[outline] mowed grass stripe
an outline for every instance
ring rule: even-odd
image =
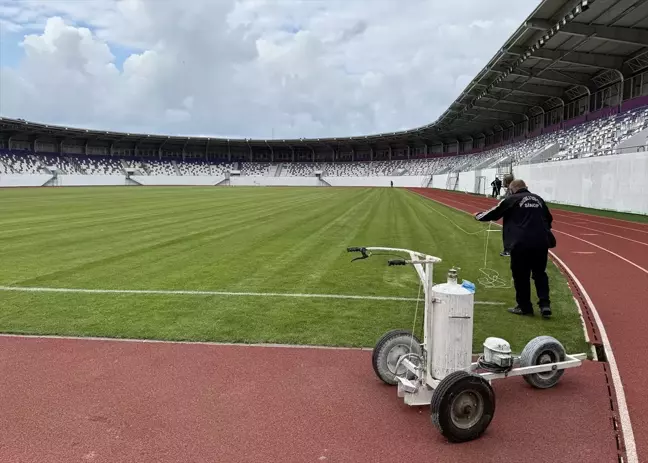
[[[48,231],[36,239],[23,240],[22,245],[10,241],[0,240],[7,250],[3,254],[6,263],[13,257],[21,262],[26,249],[38,250],[39,269],[46,272],[24,279],[9,281],[8,284],[36,284],[73,274],[84,276],[79,272],[102,266],[107,270],[112,262],[119,267],[128,262],[137,267],[146,262],[139,257],[157,251],[160,258],[166,255],[175,255],[184,260],[183,254],[207,243],[217,248],[223,239],[251,228],[262,226],[287,210],[311,209],[313,205],[320,202],[320,198],[316,196],[307,198],[291,198],[259,203],[258,199],[254,207],[234,209],[227,207],[221,208],[218,201],[203,206],[209,212],[198,215],[192,211],[182,213],[170,211],[165,222],[143,220],[116,227],[108,226],[103,230],[95,230],[89,234],[84,231],[79,233],[69,230],[53,236]],[[111,281],[110,287],[123,287],[126,282]],[[154,266],[144,271],[149,273],[155,271]],[[35,275],[30,267],[27,275]],[[164,204],[157,207],[164,208]]]
[[[154,221],[161,224],[174,222],[173,218],[179,213],[184,214],[195,212],[205,212],[209,210],[210,202],[209,198],[194,201],[188,206],[185,201],[168,201],[162,209],[157,203],[148,208],[142,205],[135,209],[124,209],[123,205],[116,208],[96,209],[81,213],[71,213],[67,211],[63,214],[56,217],[54,223],[51,216],[40,217],[26,221],[32,225],[25,227],[16,227],[12,228],[9,224],[0,222],[3,228],[0,232],[0,238],[35,235],[60,231],[64,229],[68,231],[76,229],[88,229],[94,227],[101,227],[109,225],[113,228],[120,225],[132,226],[133,221],[141,221],[151,225]],[[223,209],[219,209],[220,214],[247,208],[259,203],[259,198],[244,198],[238,200],[227,203]],[[23,225],[25,221],[11,221],[15,225]]]
[[[445,261],[435,268],[435,281],[442,281],[450,265],[461,267],[460,277],[476,282],[484,251],[483,235],[468,236],[431,209],[436,207],[467,231],[480,227],[469,217],[400,189],[270,188],[121,188],[38,189],[0,192],[0,227],[7,226],[14,231],[0,234],[1,286],[144,290],[149,289],[265,293],[344,294],[362,296],[416,298],[419,282],[411,267],[387,267],[388,255],[351,263],[346,246],[385,246],[410,248],[439,256]],[[267,297],[143,295],[47,293],[0,293],[0,330],[7,332],[230,342],[261,342],[369,346],[387,329],[412,327],[415,301],[341,300]],[[579,317],[568,287],[560,275],[552,270],[555,320],[518,320],[496,306],[477,306],[475,316],[475,344],[477,351],[486,336],[503,336],[519,349],[536,334],[553,334],[573,350],[585,343]],[[497,239],[489,243],[489,262],[503,275],[509,274],[509,261],[498,256],[501,246]],[[514,302],[512,290],[487,290],[478,286],[477,300]]]

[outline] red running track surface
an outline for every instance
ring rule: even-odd
[[[648,400],[645,393],[645,386],[648,381],[648,371],[645,367],[648,350],[648,312],[645,305],[648,300],[648,224],[644,224],[574,212],[552,209],[554,220],[553,226],[558,244],[553,251],[571,270],[578,278],[591,298],[600,316],[610,342],[623,384],[639,461],[648,461]],[[494,199],[434,189],[410,189],[415,192],[445,205],[471,213],[489,209],[497,203]]]
[[[494,463],[617,462],[617,449],[609,415],[609,394],[603,376],[604,363],[587,362],[580,368],[568,370],[556,389],[534,390],[520,378],[494,381],[497,405],[494,421],[481,439],[463,444],[447,444],[429,421],[429,407],[409,408],[397,397],[395,388],[384,385],[373,374],[370,351],[134,342],[0,336],[0,461],[9,463],[132,462],[179,463],[302,462],[373,462],[416,461],[437,462],[468,461]]]

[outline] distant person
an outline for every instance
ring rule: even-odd
[[[503,179],[503,185],[505,189],[504,198],[510,197],[511,192],[509,187],[514,178],[513,174],[506,174]],[[503,250],[500,254],[500,256],[505,257],[510,257],[510,245],[507,244],[506,236],[506,232],[504,229],[502,234],[503,242]]]
[[[496,176],[495,181],[491,182],[492,190],[492,198],[499,197],[502,185],[502,181]]]
[[[533,306],[531,302],[530,282],[529,277],[533,277],[538,298],[540,310],[543,317],[548,318],[551,314],[549,283],[546,271],[548,256],[548,249],[555,246],[555,239],[551,231],[553,218],[544,200],[539,196],[528,191],[525,182],[519,179],[511,182],[509,186],[510,194],[496,206],[485,212],[476,213],[475,218],[480,221],[495,221],[503,218],[504,226],[510,245],[511,268],[516,294],[516,307],[507,310],[512,313],[519,315],[534,315]]]
[[[393,189],[393,181],[390,181],[391,186]]]

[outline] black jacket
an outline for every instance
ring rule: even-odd
[[[552,226],[553,218],[544,200],[539,196],[530,192],[525,188],[504,198],[498,205],[487,211],[476,214],[475,218],[480,221],[496,221],[503,218],[504,228],[504,247],[510,250],[516,247],[531,248],[547,248],[555,246],[554,238],[550,231]]]

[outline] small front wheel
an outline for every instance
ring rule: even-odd
[[[401,356],[408,354],[422,355],[421,344],[417,337],[410,332],[405,330],[393,330],[388,332],[379,339],[374,348],[372,358],[372,366],[377,376],[385,383],[391,385],[395,385],[398,383],[397,376],[405,376],[409,379],[413,379],[413,374],[406,369],[402,364],[396,369],[397,364]]]
[[[482,435],[491,423],[495,410],[495,397],[494,392],[489,382],[478,375],[471,374],[460,369],[448,375],[442,380],[434,391],[431,401],[431,420],[434,425],[448,441],[455,443],[465,442],[476,439]]]
[[[524,348],[520,356],[520,366],[525,367],[560,362],[564,361],[566,357],[566,353],[564,348],[560,342],[551,336],[540,336],[531,340]],[[547,372],[523,375],[524,380],[533,387],[543,389],[550,388],[556,385],[564,373],[564,369],[555,369]]]

